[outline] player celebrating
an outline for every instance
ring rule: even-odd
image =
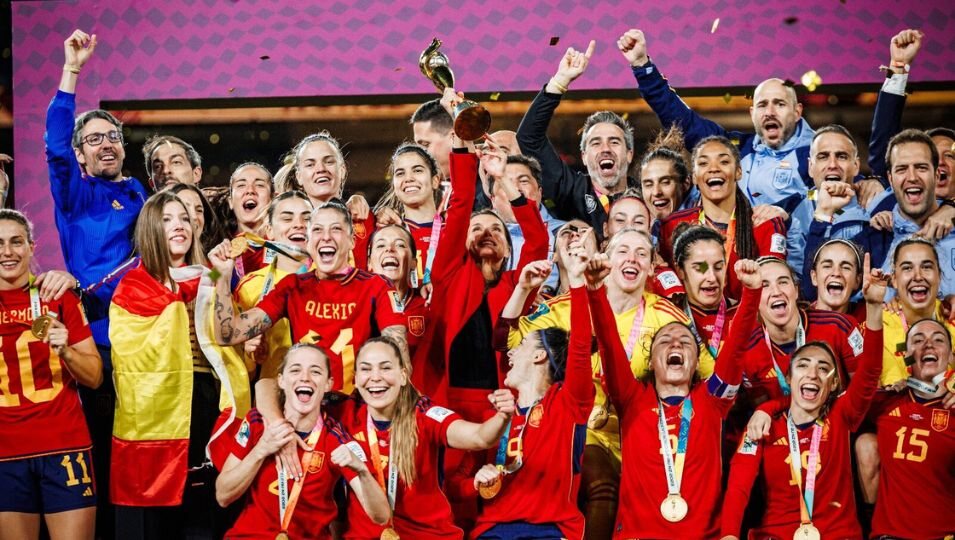
[[[863,355],[856,375],[842,394],[837,357],[826,342],[810,341],[793,352],[787,379],[793,390],[788,411],[772,420],[761,441],[745,438],[733,458],[722,516],[722,533],[724,538],[738,538],[741,521],[755,480],[760,477],[767,508],[751,537],[811,539],[828,538],[860,538],[862,532],[857,520],[851,473],[849,436],[861,423],[876,391],[881,366],[882,330],[882,305],[888,280],[879,269],[870,270],[868,253],[864,260],[863,293],[867,307],[866,329]]]
[[[571,331],[549,328],[528,333],[517,347],[508,352],[510,369],[504,384],[517,392],[519,411],[500,440],[493,464],[484,465],[474,478],[475,487],[486,500],[472,535],[476,538],[582,538],[584,531],[584,519],[577,507],[583,451],[582,438],[594,400],[595,392],[591,379],[590,359],[592,334],[588,302],[583,273],[589,258],[578,239],[567,269],[571,291]],[[536,264],[549,265],[548,261],[540,261]]]
[[[329,358],[316,345],[298,344],[289,349],[279,367],[278,383],[283,419],[265,427],[257,409],[250,410],[231,444],[230,453],[216,481],[216,496],[220,505],[227,506],[245,494],[249,495],[238,519],[224,538],[276,538],[276,534],[285,533],[281,538],[331,538],[327,528],[337,513],[332,493],[336,484],[342,476],[362,508],[377,524],[386,524],[391,517],[388,501],[363,459],[364,453],[336,420],[326,417],[321,405],[325,393],[332,389]],[[272,466],[271,457],[296,438],[303,439],[309,450],[297,450],[304,474],[293,480],[281,466]]]
[[[407,318],[407,334],[409,350],[413,358],[419,341],[425,333],[427,320],[427,307],[424,298],[419,293],[415,262],[419,258],[413,233],[399,225],[388,225],[377,229],[370,237],[368,257],[369,270],[390,280],[395,290],[393,294],[396,304]]]
[[[220,344],[233,345],[255,337],[283,318],[288,318],[293,342],[313,343],[327,350],[332,363],[333,390],[348,394],[354,387],[354,370],[355,348],[372,336],[375,328],[381,329],[381,334],[392,336],[406,352],[405,318],[394,302],[387,282],[379,276],[348,266],[348,257],[353,248],[353,228],[349,211],[338,202],[330,202],[314,210],[311,215],[307,249],[315,268],[314,272],[286,276],[252,309],[236,314],[232,304],[228,280],[218,280],[216,284],[215,336]],[[231,275],[234,257],[229,243],[225,242],[210,252],[210,261],[221,275]]]
[[[620,417],[623,454],[631,457],[623,462],[621,474],[620,506],[613,537],[620,539],[639,537],[663,538],[713,537],[717,530],[721,470],[720,453],[722,423],[733,402],[741,381],[741,369],[736,361],[738,351],[755,324],[760,286],[758,267],[754,261],[740,260],[735,265],[737,276],[745,288],[738,314],[727,336],[721,361],[717,363],[714,374],[702,381],[697,376],[698,343],[688,327],[678,322],[668,324],[653,334],[650,349],[651,368],[647,377],[635,381],[617,331],[612,310],[600,281],[611,269],[605,257],[597,256],[591,263],[587,276],[594,327],[606,376],[608,392]],[[681,489],[683,479],[693,483],[691,489]]]
[[[700,192],[700,206],[673,213],[661,221],[659,244],[660,255],[674,268],[673,235],[678,225],[685,222],[707,226],[717,229],[724,237],[728,266],[733,267],[738,259],[755,259],[761,256],[786,257],[786,229],[782,219],[775,217],[755,226],[753,210],[742,190],[737,185],[743,173],[740,163],[739,150],[727,139],[721,136],[710,136],[700,141],[694,149],[692,158],[693,180]],[[735,301],[740,299],[741,288],[734,275],[728,275],[725,296]]]
[[[858,325],[862,325],[865,319],[865,306],[861,303],[852,302],[852,296],[860,289],[862,280],[861,269],[862,255],[860,247],[850,241],[842,239],[832,239],[823,244],[814,255],[809,278],[816,291],[816,301],[810,306],[814,309],[832,311],[844,314]]]
[[[40,520],[42,515],[52,538],[94,538],[96,495],[93,481],[90,436],[80,403],[77,383],[94,389],[102,383],[102,362],[93,341],[90,329],[76,295],[69,291],[58,300],[43,300],[29,270],[35,247],[32,227],[22,213],[3,208],[0,212],[0,336],[3,346],[0,362],[0,486],[0,530],[11,538],[38,539],[40,534]]]

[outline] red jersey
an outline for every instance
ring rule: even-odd
[[[678,294],[685,294],[685,288],[676,273],[665,264],[654,266],[652,278],[647,278],[646,289],[650,292],[669,299]]]
[[[304,477],[304,484],[289,525],[288,533],[291,538],[302,539],[331,539],[327,526],[337,517],[337,509],[333,497],[334,486],[342,476],[349,481],[358,475],[350,469],[337,467],[331,460],[331,453],[341,445],[355,444],[336,420],[325,417],[323,430],[314,448],[314,452]],[[225,534],[225,539],[250,539],[273,540],[280,531],[278,477],[274,458],[269,457],[262,463],[245,495],[245,504],[233,527]],[[256,409],[251,409],[234,437],[229,441],[230,453],[241,460],[245,458],[260,439],[265,429],[261,416]],[[290,494],[294,481],[290,477],[287,481]],[[301,461],[303,450],[299,447],[297,451]]]
[[[878,493],[872,524],[872,537],[887,536],[919,539],[942,538],[955,532],[955,460],[955,419],[951,418],[951,411],[942,407],[941,398],[923,402],[908,389],[901,393],[882,394],[885,398],[876,400],[869,418],[875,418],[881,462]]]
[[[427,260],[433,228],[433,222],[419,224],[419,223],[404,218],[404,224],[410,232],[414,242],[416,250],[416,266],[419,283],[423,280],[425,267]]]
[[[415,410],[417,425],[418,444],[415,459],[416,478],[410,488],[399,477],[393,514],[393,526],[400,537],[424,540],[435,539],[463,539],[463,532],[453,524],[453,517],[449,503],[439,484],[441,454],[447,443],[447,428],[460,417],[457,413],[432,404],[428,398],[421,397]],[[343,537],[351,539],[379,539],[383,528],[372,522],[363,509],[353,491],[349,491],[348,510],[348,530]],[[355,400],[346,400],[341,406],[340,419],[369,456],[367,428],[367,407]],[[387,470],[390,447],[390,427],[376,426],[383,475],[387,484]],[[369,469],[375,474],[374,464],[369,464]]]
[[[855,323],[857,327],[862,327],[866,321],[866,306],[864,301],[860,301],[856,302],[851,302],[848,307],[848,311],[844,315],[851,321]],[[817,302],[813,302],[809,306],[814,309],[822,309],[817,307]]]
[[[354,245],[352,251],[352,257],[355,267],[366,271],[368,267],[368,250],[370,238],[375,228],[375,217],[373,213],[369,211],[369,215],[366,219],[353,222],[354,236],[353,235]]]
[[[751,399],[755,404],[767,399],[777,399],[783,396],[773,359],[781,370],[784,377],[788,375],[791,354],[796,348],[796,343],[778,344],[772,342],[771,353],[767,341],[765,330],[760,327],[753,331],[743,348],[742,364],[747,391]],[[847,375],[851,376],[855,372],[859,358],[863,350],[863,340],[862,335],[855,323],[842,314],[829,311],[811,309],[803,311],[799,309],[799,316],[806,333],[805,341],[823,341],[834,351],[843,385],[848,380]]]
[[[865,351],[856,376],[850,383],[846,392],[835,398],[829,413],[823,418],[812,516],[812,523],[825,539],[858,539],[863,534],[857,521],[853,487],[850,434],[858,428],[864,417],[877,388],[881,367],[882,331],[867,330],[864,339]],[[733,458],[722,514],[722,535],[738,536],[742,520],[755,479],[759,475],[767,508],[758,527],[751,531],[750,539],[791,538],[800,524],[800,490],[792,475],[786,413],[772,420],[769,436],[755,443],[745,438]],[[802,485],[806,485],[806,470],[814,424],[797,428],[802,465],[800,471],[803,476]]]
[[[680,492],[688,504],[687,516],[675,524],[665,520],[660,511],[661,503],[668,497],[668,487],[658,430],[659,400],[653,384],[635,380],[617,331],[612,310],[602,289],[591,295],[591,308],[609,393],[619,415],[621,431],[622,461],[618,515],[613,538],[687,538],[714,537],[718,531],[718,512],[721,494],[722,461],[721,457],[722,423],[732,404],[741,381],[740,366],[735,362],[742,342],[755,324],[760,294],[760,289],[745,289],[738,317],[730,329],[721,358],[716,364],[714,374],[705,381],[692,387],[689,396],[693,405]],[[665,421],[672,449],[676,451],[682,403],[663,403]]]
[[[419,343],[423,337],[427,329],[427,319],[428,308],[423,297],[419,293],[418,289],[409,289],[403,304],[403,313],[406,318],[408,349],[413,358]]]
[[[709,345],[715,333],[719,333],[719,344],[721,345],[726,339],[731,322],[736,313],[738,306],[727,306],[723,317],[722,324],[717,329],[717,323],[719,318],[719,308],[713,309],[712,310],[699,307],[690,304],[690,313],[692,314],[693,322],[699,336],[705,345]]]
[[[523,446],[523,465],[514,473],[503,476],[501,489],[497,496],[485,502],[471,535],[476,538],[497,524],[519,521],[534,524],[553,524],[559,527],[564,538],[581,539],[584,533],[584,518],[577,506],[582,455],[587,423],[595,399],[595,388],[591,380],[591,334],[587,291],[583,288],[571,289],[571,328],[565,381],[551,385],[539,404],[512,418],[508,449]],[[490,463],[495,463],[496,448],[489,452]]]
[[[768,256],[785,259],[786,255],[786,227],[784,221],[777,217],[762,223],[753,229],[753,234],[757,252],[754,258]],[[685,222],[694,225],[699,224],[702,207],[698,206],[673,213],[662,220],[660,229],[658,246],[659,252],[664,259],[671,267],[675,267],[672,249],[672,236],[678,225]],[[728,254],[726,287],[724,293],[728,299],[739,300],[742,290],[742,286],[732,269],[739,258],[735,248]],[[707,221],[707,225],[715,229],[725,237],[727,233],[726,229]]]
[[[35,337],[31,331],[32,317],[29,288],[0,291],[0,422],[0,460],[18,459],[50,453],[73,451],[90,448],[91,442],[75,381],[63,362],[48,344]],[[41,312],[53,314],[67,327],[70,346],[91,337],[91,331],[78,299],[74,293],[68,291],[59,301],[41,302]]]
[[[368,339],[389,326],[405,326],[406,318],[397,308],[397,294],[381,276],[352,268],[346,273],[334,278],[320,279],[312,272],[285,276],[258,304],[272,321],[288,318],[293,342],[308,342],[321,346],[329,355],[335,390],[348,394],[354,388],[354,363],[357,350]]]

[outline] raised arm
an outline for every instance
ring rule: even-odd
[[[644,99],[658,117],[665,130],[671,125],[676,125],[683,131],[686,147],[691,148],[700,140],[709,135],[728,135],[728,131],[718,124],[699,115],[683,102],[649,58],[646,37],[640,29],[630,29],[618,39],[617,46],[630,65]]]
[[[220,506],[224,508],[240,498],[247,491],[264,462],[297,436],[291,424],[287,422],[274,423],[265,429],[253,448],[241,459],[234,454],[230,454],[216,480],[216,499]]]
[[[708,388],[713,396],[730,399],[734,398],[742,380],[742,367],[738,361],[743,352],[744,345],[755,330],[762,288],[758,264],[753,260],[741,259],[735,263],[734,270],[743,287],[741,302],[730,325],[728,334],[716,363],[714,375],[708,379]]]
[[[738,539],[744,514],[750,498],[750,494],[759,472],[762,455],[762,444],[745,437],[732,458],[721,514],[721,529],[720,536],[723,540]]]
[[[454,421],[448,426],[447,433],[448,445],[453,448],[470,451],[485,450],[496,445],[516,410],[514,397],[510,390],[499,389],[488,395],[489,400],[496,410],[495,414],[482,423],[475,423],[460,419]]]
[[[885,156],[889,140],[901,130],[901,121],[906,99],[905,91],[910,67],[921,45],[923,35],[919,30],[907,29],[893,36],[890,41],[890,60],[887,66],[888,75],[879,93],[873,117],[871,134],[869,142],[868,163],[872,174],[882,179],[886,178]]]
[[[231,258],[230,241],[224,241],[209,253],[209,259],[215,269],[220,275],[215,284],[215,302],[214,309],[215,319],[214,332],[217,343],[221,345],[235,345],[243,342],[262,333],[272,326],[273,322],[264,309],[256,307],[236,315],[228,276],[232,275],[235,260]],[[267,298],[276,292],[274,290]]]
[[[578,424],[586,424],[593,406],[596,392],[593,382],[591,359],[592,338],[593,334],[590,311],[589,299],[583,274],[589,258],[578,240],[576,245],[572,247],[572,259],[568,264],[568,276],[571,299],[571,325],[565,371],[564,385],[575,402],[577,415],[576,420]]]

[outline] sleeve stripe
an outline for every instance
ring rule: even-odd
[[[718,398],[725,399],[734,399],[739,389],[739,385],[731,385],[722,381],[715,373],[707,379],[707,388],[711,395]]]

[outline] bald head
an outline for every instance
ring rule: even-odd
[[[499,130],[489,135],[497,144],[503,148],[507,155],[519,155],[521,152],[517,141],[516,132],[509,130]]]
[[[757,86],[754,92],[753,105],[750,110],[754,127],[761,140],[771,148],[779,148],[793,135],[796,125],[801,118],[802,105],[797,102],[795,90],[792,86],[777,78],[772,78],[764,81]]]

